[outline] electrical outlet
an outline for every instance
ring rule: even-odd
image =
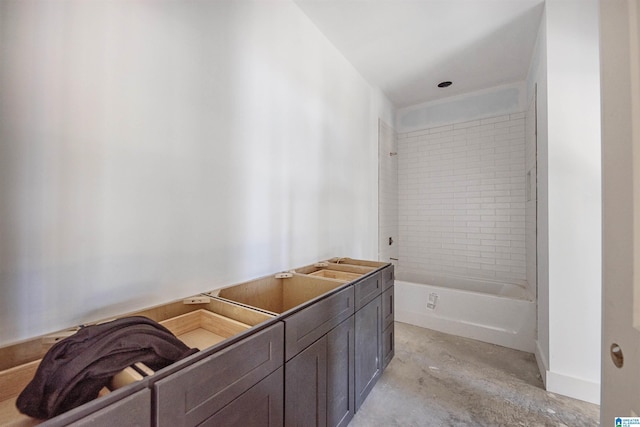
[[[430,292],[428,301],[426,307],[426,308],[430,310],[434,310],[436,307],[438,298],[438,294],[436,293],[431,293]]]

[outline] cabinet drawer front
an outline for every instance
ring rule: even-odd
[[[283,368],[281,367],[255,385],[204,422],[201,426],[206,427],[224,426],[229,427],[282,427],[284,418],[283,407],[284,403],[283,396]]]
[[[394,285],[395,276],[394,269],[394,265],[389,265],[391,266],[386,267],[381,271],[383,286],[383,290],[387,290],[389,288]]]
[[[126,426],[151,426],[151,391],[148,389],[144,389],[129,396],[68,425],[68,426],[79,427],[89,426],[94,427],[111,427],[115,425]]]
[[[286,326],[285,331],[285,361],[290,359],[350,316],[354,313],[354,291],[353,286],[349,286],[339,292],[321,300],[300,311],[288,316],[284,320]]]
[[[392,322],[383,332],[383,368],[384,370],[394,356],[395,345],[394,342],[394,325]]]
[[[202,422],[283,364],[283,324],[279,322],[272,326],[256,333],[161,380],[154,384],[156,411],[156,422],[158,426],[193,426]]]
[[[382,295],[382,308],[383,324],[383,328],[387,328],[391,324],[394,322],[394,286],[384,291]]]
[[[382,288],[381,273],[377,273],[354,284],[356,304],[356,312],[382,293]]]

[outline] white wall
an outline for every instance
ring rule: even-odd
[[[371,88],[292,2],[208,1],[19,1],[0,2],[0,236],[0,344],[150,305],[336,255],[371,258],[377,257],[377,116],[393,122],[392,107],[380,92]]]
[[[402,280],[444,286],[451,281],[450,277],[479,279],[526,286],[525,225],[525,113],[510,114],[398,134],[399,232],[399,257],[397,277]]]
[[[548,0],[543,21],[538,55],[533,62],[539,65],[538,71],[533,70],[529,83],[538,82],[538,236],[538,304],[538,358],[548,390],[593,402],[599,403],[600,358],[601,232],[599,51],[598,30],[598,5],[596,0]]]

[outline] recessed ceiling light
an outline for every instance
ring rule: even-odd
[[[444,81],[436,85],[440,88],[444,88],[448,87],[452,85],[452,82],[450,81]]]

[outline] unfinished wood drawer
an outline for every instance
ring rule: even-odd
[[[203,422],[283,364],[283,348],[284,324],[278,322],[198,361],[183,368],[153,384],[156,411],[154,417],[157,426],[194,426]]]
[[[251,326],[203,309],[199,309],[192,312],[188,313],[160,322],[164,326],[183,342],[190,347],[202,350],[233,336],[251,328]]]
[[[382,285],[380,272],[366,277],[354,284],[356,305],[355,306],[356,312],[382,293]]]
[[[321,277],[326,278],[344,281],[345,282],[351,282],[358,279],[362,276],[361,274],[339,271],[324,268],[309,274],[311,276]]]
[[[320,300],[309,306],[283,319],[286,325],[285,334],[285,361],[290,359],[353,314],[355,309],[354,300],[354,290],[352,286],[349,286],[338,292]]]
[[[258,279],[210,292],[207,294],[221,299],[241,304],[264,311],[272,315],[282,314],[298,307],[345,285],[343,281],[333,280],[293,273],[283,273]]]
[[[345,257],[337,257],[329,260],[327,262],[343,265],[361,266],[368,267],[372,267],[375,269],[383,267],[390,263],[385,262],[366,260],[356,259]]]
[[[375,270],[375,267],[361,266],[350,265],[325,262],[320,262],[308,266],[296,268],[294,271],[300,274],[312,274],[317,272],[321,270],[326,270],[350,273],[360,276],[367,274]]]

